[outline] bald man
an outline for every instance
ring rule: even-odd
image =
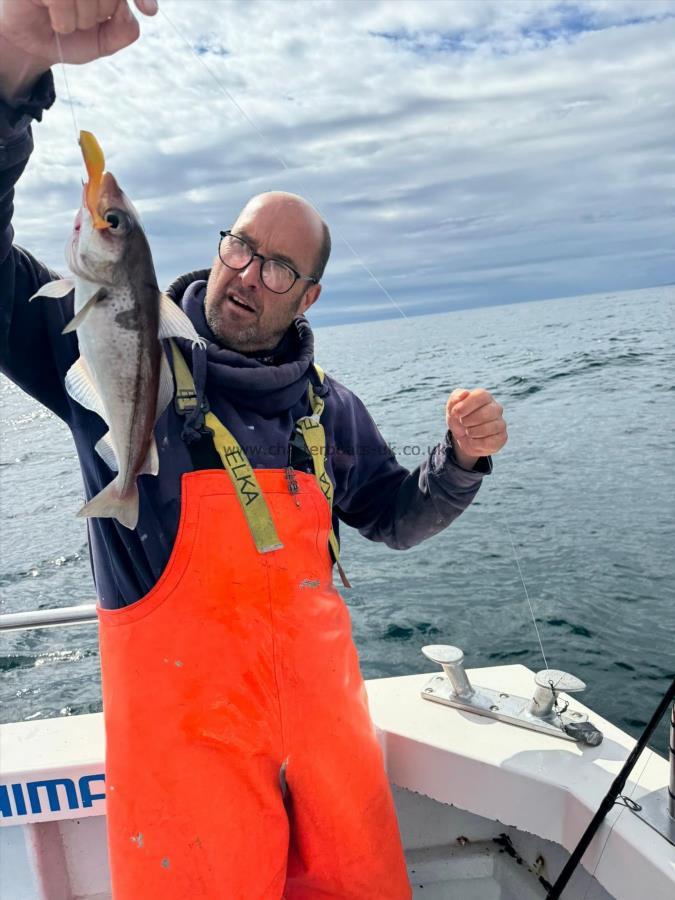
[[[293,194],[275,191],[257,196],[248,203],[233,225],[231,234],[254,250],[285,263],[295,274],[311,272],[310,276],[297,280],[290,290],[282,294],[266,291],[260,270],[265,265],[264,258],[244,269],[231,268],[222,253],[233,243],[233,238],[225,238],[215,259],[207,285],[205,300],[206,320],[211,330],[223,346],[245,353],[258,352],[278,345],[295,317],[304,314],[318,299],[321,292],[320,280],[330,253],[330,238],[328,228],[314,208],[302,198]],[[283,247],[285,252],[277,251],[270,254],[270,249]]]
[[[485,389],[458,389],[443,402],[448,430],[418,468],[411,472],[399,465],[359,398],[315,363],[312,329],[304,315],[318,299],[330,247],[329,229],[305,199],[272,191],[252,199],[228,228],[213,236],[217,249],[211,269],[180,276],[167,290],[206,342],[206,350],[181,340],[162,342],[175,381],[175,400],[157,420],[155,435],[160,454],[159,474],[139,477],[140,513],[134,531],[110,518],[88,519],[88,536],[98,603],[106,742],[106,805],[112,890],[114,900],[302,900],[316,898],[403,900],[411,895],[392,799],[367,705],[346,606],[332,583],[335,570],[348,583],[339,559],[339,527],[342,522],[396,550],[413,546],[444,529],[470,504],[506,436],[501,408]],[[82,62],[126,45],[139,29],[120,0],[18,0],[0,7],[0,363],[5,374],[64,421],[73,433],[88,499],[108,484],[113,474],[94,448],[108,427],[96,413],[73,400],[65,387],[66,374],[78,358],[77,336],[61,332],[73,315],[73,298],[28,304],[41,285],[59,277],[11,240],[14,187],[33,149],[30,125],[55,99],[49,66],[54,60],[54,29],[62,35],[66,60]]]

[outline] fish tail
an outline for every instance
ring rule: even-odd
[[[81,508],[77,515],[81,517],[92,517],[115,518],[126,527],[132,530],[136,528],[139,515],[139,494],[135,481],[124,494],[120,494],[117,483],[117,479],[115,479],[93,498]]]

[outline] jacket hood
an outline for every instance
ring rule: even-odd
[[[176,279],[167,290],[167,294],[180,305],[192,322],[198,334],[207,341],[206,351],[193,351],[206,353],[206,373],[205,392],[208,400],[209,394],[222,393],[237,405],[248,407],[265,416],[276,415],[295,406],[306,391],[314,356],[314,338],[310,324],[304,316],[296,317],[278,347],[265,352],[265,361],[224,348],[217,342],[206,321],[204,309],[204,301],[209,270],[200,270]],[[180,348],[189,360],[192,351],[188,341],[179,340]],[[269,364],[270,357],[277,364]]]

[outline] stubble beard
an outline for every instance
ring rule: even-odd
[[[261,341],[258,328],[253,325],[243,328],[225,331],[222,327],[221,318],[218,314],[218,309],[207,303],[205,307],[205,318],[210,329],[224,348],[237,352],[247,352],[257,349],[256,345]]]
[[[219,313],[226,300],[221,303],[215,302],[208,296],[208,289],[204,304],[205,317],[209,327],[221,346],[232,351],[242,353],[251,353],[271,349],[279,343],[290,326],[293,320],[299,313],[304,293],[297,299],[292,315],[287,323],[277,333],[266,335],[261,331],[259,322],[248,327],[224,330],[221,317]]]
[[[259,320],[246,327],[227,328],[224,324],[222,315],[227,301],[225,292],[222,297],[212,294],[210,289],[212,286],[209,280],[204,301],[204,313],[207,324],[217,341],[223,348],[238,352],[252,352],[261,338]]]

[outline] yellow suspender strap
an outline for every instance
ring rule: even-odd
[[[235,438],[213,413],[208,412],[205,417],[205,424],[213,433],[214,445],[232,481],[257,549],[261,554],[279,549],[283,546],[277,534],[275,526],[263,494],[250,464]]]
[[[235,438],[213,413],[209,412],[205,416],[205,424],[212,431],[214,445],[233,484],[258,552],[263,553],[278,549],[283,546],[277,534],[276,529],[262,491],[248,460]],[[193,408],[197,402],[193,378],[187,365],[175,342],[171,341],[176,387],[176,406],[181,413]]]
[[[175,404],[179,413],[183,414],[195,408],[197,404],[197,399],[194,382],[191,372],[186,363],[182,354],[173,340],[170,341],[173,363],[175,382]]]
[[[326,471],[326,444],[325,431],[320,421],[324,408],[324,400],[317,395],[310,382],[309,389],[309,396],[312,415],[303,417],[298,420],[297,425],[312,459],[315,477],[322,492],[326,498],[332,514],[334,487]],[[340,549],[338,540],[332,525],[329,536],[329,544],[344,587],[351,587],[339,560]],[[325,376],[322,370],[317,364],[313,365],[322,384]]]

